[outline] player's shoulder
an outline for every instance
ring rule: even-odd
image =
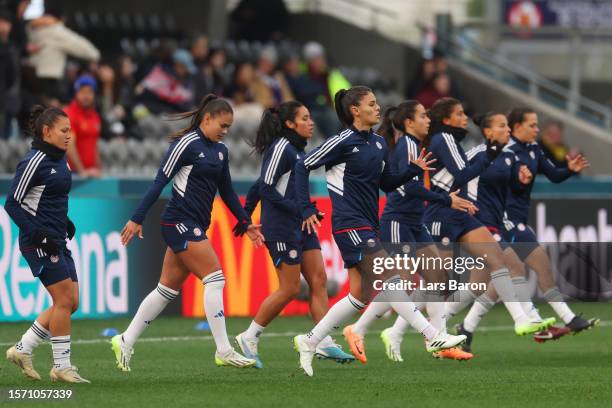
[[[466,155],[469,161],[471,159],[479,153],[486,151],[487,148],[485,144],[483,143],[484,144],[480,144],[470,149],[466,152]]]

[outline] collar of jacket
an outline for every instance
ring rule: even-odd
[[[437,124],[432,127],[432,134],[441,133],[448,133],[452,135],[459,143],[464,139],[467,134],[467,129],[451,126],[443,124]]]
[[[298,134],[294,130],[283,127],[281,134],[281,136],[285,138],[294,146],[300,151],[304,151],[307,144],[307,139],[302,137]]]
[[[39,138],[34,138],[32,142],[32,148],[42,151],[44,153],[54,160],[62,159],[65,155],[65,151],[47,142],[46,142]]]
[[[357,130],[352,124],[349,128],[351,131],[365,138],[366,139],[370,138],[369,137],[373,132],[373,130],[371,128],[368,130],[363,131]]]
[[[414,141],[419,146],[421,146],[422,140],[421,140],[412,134],[408,133],[403,134],[408,137]]]

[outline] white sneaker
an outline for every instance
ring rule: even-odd
[[[237,352],[233,349],[224,354],[221,354],[217,351],[215,354],[215,364],[218,366],[231,366],[239,368],[245,368],[250,367],[255,365],[256,361],[252,359],[247,358]]]
[[[33,366],[33,362],[32,361],[33,355],[19,352],[14,345],[7,350],[6,355],[7,360],[15,364],[21,371],[24,375],[32,379],[37,380],[41,380],[40,375],[36,371]]]
[[[131,371],[129,364],[131,358],[134,353],[133,348],[126,344],[121,334],[118,334],[111,339],[111,347],[114,353],[116,358],[117,366],[121,371],[127,372]]]
[[[250,339],[245,336],[245,332],[238,334],[235,338],[236,342],[240,348],[245,357],[256,360],[255,368],[263,368],[263,364],[260,359],[258,353],[258,340]]]
[[[380,336],[384,344],[387,357],[392,361],[397,362],[403,362],[403,359],[401,355],[401,343],[404,337],[395,335],[392,328],[388,328],[383,330]]]
[[[71,383],[91,383],[90,381],[81,377],[78,371],[78,367],[72,366],[61,369],[55,368],[51,368],[50,374],[51,380],[55,382],[55,381]]]
[[[308,344],[306,335],[298,335],[293,338],[294,348],[300,355],[300,366],[303,370],[308,376],[313,376],[313,372],[312,363],[315,353],[315,349]]]
[[[437,335],[430,341],[426,341],[426,350],[430,353],[445,349],[453,348],[463,343],[468,338],[464,335],[453,335],[449,334],[445,331],[439,331]]]

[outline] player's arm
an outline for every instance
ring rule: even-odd
[[[463,187],[471,180],[478,176],[489,166],[491,162],[485,153],[477,153],[472,162],[467,162],[462,158],[458,152],[458,148],[453,137],[449,135],[443,135],[433,140],[430,149],[442,165],[442,167],[446,168],[453,177],[453,183],[448,190],[454,190]]]
[[[286,143],[277,143],[274,148],[270,153],[265,155],[261,170],[259,189],[259,193],[262,198],[270,202],[275,206],[288,213],[296,215],[300,217],[302,214],[295,201],[288,199],[281,195],[277,189],[277,185],[279,180],[282,175],[292,170],[292,167],[294,163],[288,152]]]
[[[260,200],[260,196],[259,191],[260,187],[261,179],[258,178],[249,189],[246,198],[244,208],[247,214],[251,216]]]
[[[35,233],[31,220],[31,216],[27,210],[27,204],[23,202],[28,192],[37,182],[39,176],[38,168],[43,157],[42,153],[37,153],[29,160],[20,162],[17,167],[15,176],[11,185],[5,204],[5,209],[11,218],[19,228],[22,233],[29,237]]]
[[[584,168],[588,167],[588,163],[584,157],[580,155],[571,160],[568,157],[568,167],[557,167],[547,158],[542,150],[539,147],[537,152],[538,158],[538,172],[543,173],[552,183],[559,183],[582,171]]]

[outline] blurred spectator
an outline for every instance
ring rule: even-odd
[[[70,165],[72,170],[82,176],[87,177],[100,177],[102,168],[98,149],[98,142],[101,130],[101,120],[95,108],[95,97],[97,86],[96,80],[90,74],[86,74],[79,77],[74,84],[75,95],[73,99],[64,109],[70,120],[72,131],[72,139],[67,153]]]
[[[195,64],[198,68],[203,68],[206,64],[208,56],[209,49],[209,45],[208,36],[201,34],[197,34],[192,40],[190,50],[193,60]]]
[[[194,78],[195,96],[195,101],[199,101],[207,94],[212,93],[219,95],[224,95],[229,81],[227,77],[226,55],[223,48],[217,47],[210,50],[207,54],[206,60],[198,62],[198,71]]]
[[[428,109],[440,98],[450,96],[450,77],[445,73],[436,73],[429,83],[423,87],[417,95],[415,99],[422,103],[425,108]]]
[[[563,133],[564,128],[561,122],[552,120],[545,124],[541,137],[538,142],[542,149],[545,156],[558,167],[567,167],[567,163],[566,156],[573,158],[580,153],[576,148],[569,148],[565,143]]]
[[[436,65],[433,59],[421,59],[417,69],[416,74],[412,80],[407,83],[406,91],[405,92],[407,99],[415,99],[416,97],[425,86],[431,82],[436,73]]]
[[[9,38],[12,26],[11,14],[6,11],[0,9],[0,138],[4,138],[8,137],[9,131],[8,116],[7,111],[8,93],[17,79],[17,64],[15,52],[10,43]]]
[[[263,49],[259,57],[258,61],[256,74],[253,83],[253,90],[255,101],[266,108],[275,106],[286,101],[293,100],[294,97],[284,76],[281,72],[275,70],[278,62],[278,57],[276,49],[272,46],[268,46]]]
[[[28,40],[35,44],[38,49],[30,55],[30,63],[34,68],[42,87],[43,95],[49,99],[47,103],[57,103],[56,101],[62,99],[62,92],[60,86],[60,82],[64,75],[67,57],[70,56],[88,61],[97,61],[100,56],[100,52],[90,41],[69,29],[64,24],[56,15],[45,14],[40,17],[31,21],[27,28]]]
[[[263,105],[255,101],[255,96],[253,90],[255,85],[256,79],[255,71],[252,64],[248,62],[244,62],[236,67],[234,73],[232,82],[227,91],[226,96],[231,99],[234,110],[234,125],[231,130],[237,134],[252,134],[256,131],[264,109]]]
[[[272,40],[277,40],[281,39],[289,24],[290,20],[290,15],[283,0],[241,0],[237,7],[230,13],[230,36],[235,39],[251,41],[260,41],[264,42]]]

